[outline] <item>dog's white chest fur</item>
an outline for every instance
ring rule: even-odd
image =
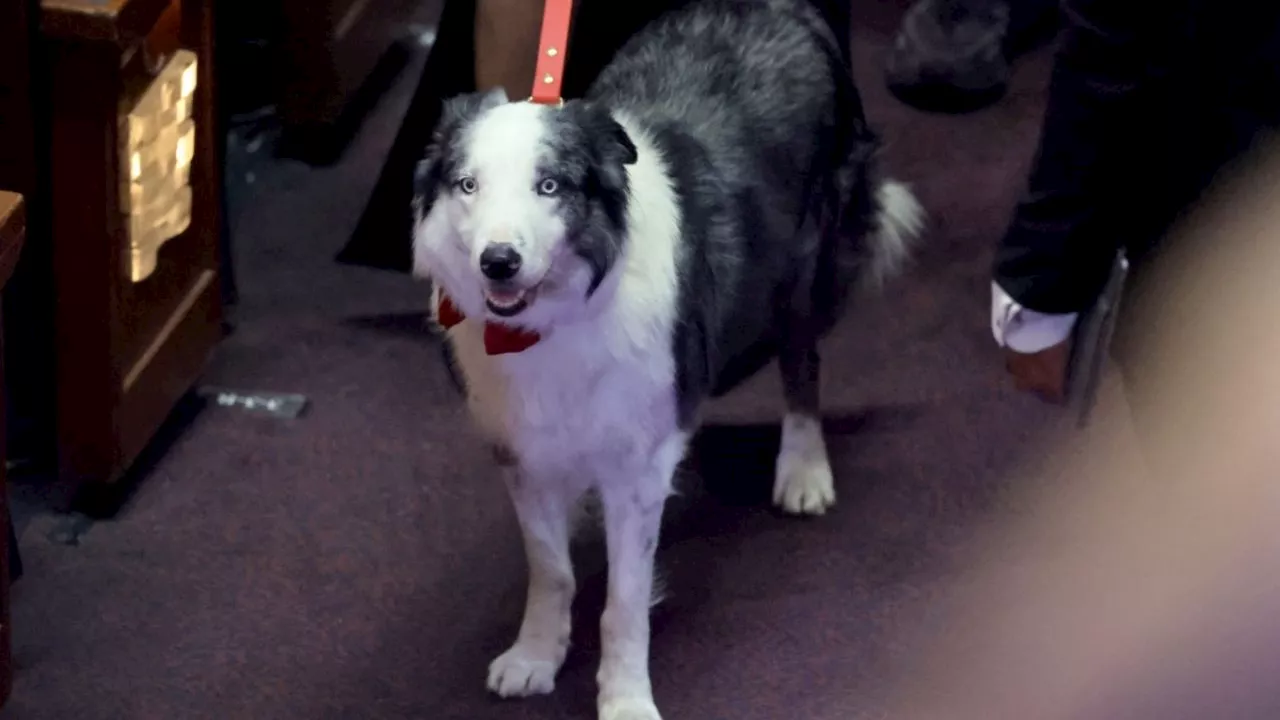
[[[466,378],[470,410],[486,438],[515,452],[523,465],[557,473],[591,472],[598,461],[611,457],[615,460],[650,450],[655,433],[669,432],[676,416],[673,371],[669,342],[649,353],[633,347],[631,356],[618,358],[613,349],[588,332],[562,332],[515,356],[490,356],[485,353],[480,325],[469,321],[457,326],[451,334],[455,353]]]

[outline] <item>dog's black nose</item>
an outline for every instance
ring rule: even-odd
[[[508,280],[515,276],[521,267],[522,259],[515,247],[506,243],[497,243],[487,246],[482,252],[480,258],[480,265],[482,273],[490,279],[498,281]]]

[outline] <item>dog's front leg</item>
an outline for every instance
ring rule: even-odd
[[[601,621],[602,659],[597,679],[599,686],[599,720],[661,720],[653,699],[649,673],[650,614],[653,598],[654,559],[665,500],[670,493],[675,470],[685,451],[686,437],[677,434],[664,442],[656,453],[630,466],[626,472],[601,479],[600,491],[604,514],[608,562],[608,588],[606,604]]]
[[[542,478],[519,468],[512,462],[502,468],[522,531],[529,569],[529,578],[525,612],[517,640],[514,645],[490,664],[487,687],[502,697],[514,697],[550,693],[554,688],[555,678],[565,658],[569,643],[571,627],[571,606],[575,590],[575,583],[570,555],[570,514],[574,499],[566,483],[558,479]]]

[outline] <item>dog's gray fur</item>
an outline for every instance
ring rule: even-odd
[[[817,415],[817,336],[832,325],[858,263],[867,263],[865,238],[876,207],[868,172],[876,140],[866,125],[859,97],[829,29],[809,4],[798,0],[708,0],[662,18],[627,44],[594,84],[588,100],[626,113],[651,129],[664,149],[682,202],[685,227],[680,306],[681,324],[674,342],[679,369],[682,416],[689,423],[704,396],[725,392],[777,353],[782,365],[789,404],[797,410]]]

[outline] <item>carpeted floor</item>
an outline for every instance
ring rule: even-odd
[[[486,662],[512,640],[526,583],[516,524],[486,455],[464,430],[464,412],[432,338],[421,331],[422,288],[407,278],[335,264],[331,259],[355,223],[413,85],[406,74],[338,166],[320,170],[231,151],[232,213],[242,299],[235,326],[209,373],[210,384],[307,394],[313,405],[301,419],[279,420],[208,407],[179,436],[116,520],[95,523],[73,546],[50,539],[64,519],[42,513],[25,524],[21,544],[27,570],[13,597],[17,685],[5,717],[20,720],[281,719],[565,720],[593,718],[598,613],[604,588],[598,540],[583,538],[576,642],[553,696],[505,703],[485,695]],[[658,703],[672,720],[873,719],[897,659],[929,633],[929,609],[954,573],[955,550],[1002,509],[1017,460],[1053,422],[1052,412],[1006,388],[987,327],[987,275],[991,248],[1012,206],[1034,146],[1050,61],[1045,50],[1022,62],[1009,96],[995,108],[964,117],[925,116],[894,102],[883,88],[879,66],[901,3],[863,2],[855,41],[857,69],[871,116],[887,139],[887,160],[898,175],[914,183],[934,221],[918,263],[884,298],[855,308],[825,349],[825,397],[840,503],[831,515],[807,522],[772,513],[766,500],[781,401],[773,372],[718,406],[668,516],[660,557],[670,598],[655,614],[652,665]]]

